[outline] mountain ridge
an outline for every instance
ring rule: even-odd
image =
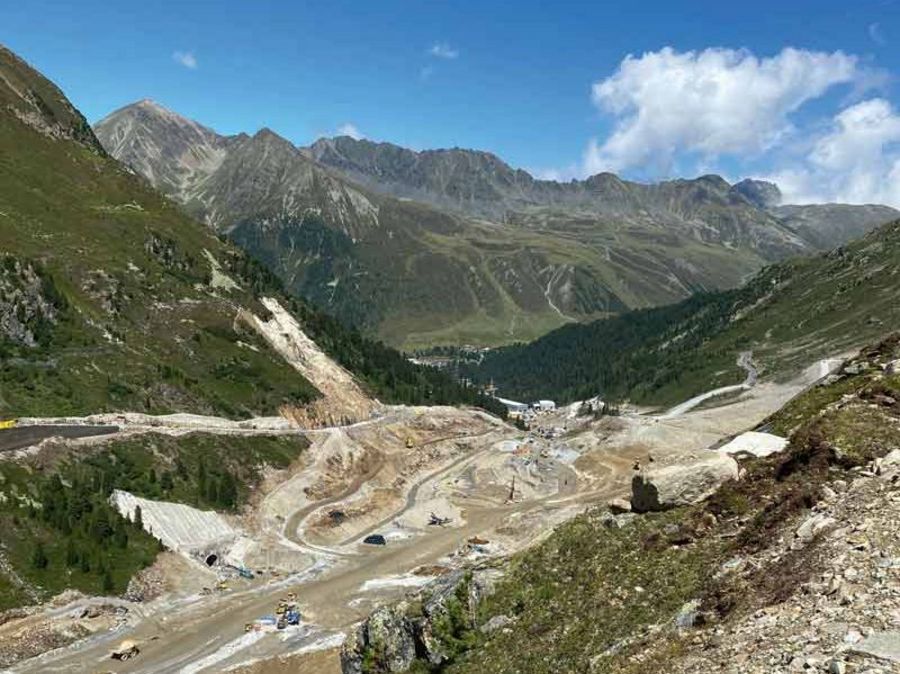
[[[885,207],[847,207],[861,213],[852,227],[828,223],[833,212],[822,208],[812,218],[801,205],[780,216],[776,209],[758,206],[773,201],[774,186],[748,180],[732,185],[717,175],[647,185],[630,182],[608,173],[569,183],[542,182],[487,152],[456,149],[415,152],[395,145],[340,137],[300,148],[266,128],[251,135],[221,136],[190,120],[142,102],[115,111],[95,126],[98,136],[111,152],[189,211],[261,259],[282,278],[289,290],[336,314],[344,322],[408,350],[438,344],[498,344],[533,339],[562,324],[678,301],[694,292],[736,286],[767,263],[838,243],[900,213]]]

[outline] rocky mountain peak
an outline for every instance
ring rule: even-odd
[[[770,208],[780,205],[782,200],[782,195],[778,186],[771,182],[753,179],[745,179],[733,185],[732,189],[743,196],[752,203],[760,208]]]
[[[156,186],[168,194],[183,195],[191,191],[198,180],[221,163],[228,139],[205,126],[172,111],[151,99],[143,99],[115,111],[96,124],[95,131],[101,143],[115,157],[149,179]]]

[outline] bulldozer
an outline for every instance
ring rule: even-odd
[[[140,650],[135,642],[131,640],[125,640],[120,644],[116,650],[112,651],[110,657],[115,660],[124,661],[128,660],[140,654]]]

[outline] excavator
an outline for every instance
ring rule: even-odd
[[[451,522],[451,517],[441,517],[437,515],[433,512],[430,513],[429,524],[431,526],[445,526]]]

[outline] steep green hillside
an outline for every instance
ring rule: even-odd
[[[478,404],[499,412],[501,406],[435,370],[415,366],[397,352],[352,331],[285,293],[279,280],[263,266],[189,217],[102,150],[86,123],[57,88],[8,51],[0,48],[0,416],[87,414],[105,411],[192,412],[242,417],[277,413],[282,404],[302,405],[320,394],[261,338],[235,319],[240,309],[267,314],[258,297],[273,296],[290,308],[310,337],[358,378],[362,385],[384,402]],[[266,468],[285,468],[308,445],[303,438],[226,437],[197,434],[178,438],[150,435],[84,448],[52,443],[35,456],[5,457],[0,464],[0,608],[42,601],[67,587],[98,594],[122,593],[135,572],[153,562],[159,549],[155,540],[116,513],[107,499],[116,487],[149,497],[233,512],[245,503]]]
[[[122,594],[133,574],[154,561],[159,549],[158,542],[128,520],[122,519],[107,500],[114,489],[122,489],[147,498],[175,501],[206,509],[233,510],[244,504],[261,478],[262,467],[284,468],[296,459],[309,442],[300,436],[240,438],[197,434],[179,438],[153,434],[110,443],[90,451],[69,449],[62,446],[46,449],[39,458],[0,463],[0,560],[15,569],[17,576],[0,572],[0,609],[45,599],[69,587],[95,594]]]
[[[55,87],[9,51],[0,50],[0,237],[0,415],[79,414],[112,410],[163,412],[190,411],[238,417],[275,413],[282,404],[303,404],[319,394],[251,331],[234,325],[239,308],[266,313],[256,298],[270,292],[289,302],[277,281],[240,251],[191,219],[122,165],[106,155],[81,116]],[[476,403],[476,395],[435,372],[412,366],[399,354],[351,332],[299,302],[292,303],[313,339],[368,384],[373,394],[386,402]]]
[[[531,344],[504,348],[488,354],[480,366],[468,366],[470,376],[483,381],[494,380],[503,395],[528,399],[547,396],[564,402],[598,395],[653,404],[671,403],[694,393],[743,380],[744,373],[735,365],[739,352],[751,350],[764,375],[787,377],[822,357],[839,354],[900,327],[900,310],[896,298],[900,259],[900,220],[884,226],[853,243],[822,255],[792,260],[768,267],[741,289],[697,296],[674,306],[626,314],[612,320],[562,328]]]

